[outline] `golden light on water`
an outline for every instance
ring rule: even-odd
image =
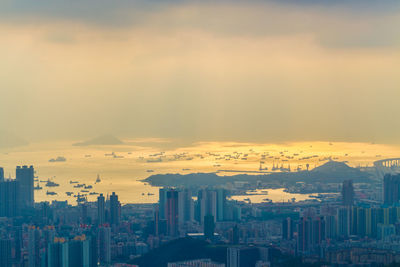
[[[35,191],[35,201],[68,200],[71,204],[75,204],[75,198],[66,195],[65,192],[79,193],[82,188],[76,188],[69,181],[77,181],[93,187],[90,192],[109,194],[114,191],[118,193],[123,203],[152,203],[158,201],[158,188],[143,184],[140,180],[154,174],[177,173],[185,174],[199,172],[216,172],[220,170],[229,170],[241,172],[259,172],[261,167],[263,172],[270,172],[273,166],[286,168],[290,167],[292,172],[298,169],[305,170],[308,163],[310,169],[321,165],[329,160],[346,161],[351,167],[360,167],[371,166],[374,161],[379,159],[396,157],[400,156],[400,147],[391,145],[364,143],[330,142],[301,142],[265,144],[230,142],[199,142],[191,145],[172,148],[164,145],[173,141],[153,139],[147,140],[137,139],[126,140],[126,145],[110,146],[92,146],[82,147],[72,146],[70,141],[47,143],[34,143],[28,146],[7,150],[0,154],[0,161],[5,170],[5,175],[14,178],[16,165],[35,165],[40,186],[44,189]],[[49,179],[61,185],[58,187],[45,187],[45,181]],[[49,160],[59,156],[66,157],[66,162],[49,162]],[[234,175],[238,172],[218,172],[219,175]],[[46,191],[55,191],[58,195],[46,195]],[[95,184],[96,176],[100,174],[101,182]],[[88,200],[94,200],[98,195],[88,195]]]

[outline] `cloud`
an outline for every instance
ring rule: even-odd
[[[399,18],[393,12],[397,6],[393,1],[375,9],[356,1],[349,4],[339,1],[334,4],[323,4],[312,1],[293,1],[283,4],[279,1],[223,1],[219,3],[187,1],[52,1],[44,0],[37,2],[24,0],[0,2],[0,58],[0,126],[38,138],[84,138],[110,132],[123,136],[180,138],[187,139],[276,140],[336,140],[396,142],[400,128],[391,121],[392,114],[400,111],[396,102],[400,97],[398,88],[400,63],[398,31]]]

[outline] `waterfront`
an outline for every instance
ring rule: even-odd
[[[127,140],[126,145],[102,146],[72,146],[73,141],[38,143],[33,143],[27,146],[0,151],[0,164],[5,170],[5,176],[15,178],[15,165],[34,165],[41,189],[35,191],[35,201],[67,200],[72,204],[76,204],[74,196],[67,196],[65,192],[79,193],[83,188],[76,188],[69,181],[77,181],[93,187],[87,191],[101,193],[107,195],[114,191],[118,192],[122,203],[154,203],[158,201],[158,188],[147,185],[139,181],[153,174],[178,173],[184,174],[196,172],[215,172],[219,170],[250,171],[258,171],[262,168],[271,171],[274,165],[286,168],[290,165],[292,171],[299,167],[305,169],[308,163],[310,169],[325,163],[330,157],[340,161],[347,161],[350,166],[371,166],[373,161],[386,157],[394,157],[398,155],[399,147],[393,146],[364,143],[340,143],[318,142],[270,144],[237,143],[225,142],[204,142],[183,146],[175,146],[168,145],[168,140],[161,139]],[[297,201],[309,198],[307,194],[288,194],[279,189],[274,190],[268,189],[268,195],[238,196],[233,198],[240,200],[248,197],[255,203],[267,198],[277,202],[290,200],[294,197]],[[60,185],[57,187],[46,187],[45,183],[48,179]],[[65,157],[65,161],[48,162],[56,157]],[[237,173],[218,172],[219,175],[231,175]],[[98,195],[88,195],[88,200],[94,200]],[[55,192],[59,195],[46,195],[47,191]],[[102,182],[95,183],[98,174]]]

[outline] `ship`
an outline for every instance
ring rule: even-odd
[[[47,187],[57,187],[60,185],[54,182],[49,179],[48,180],[45,185]]]
[[[41,190],[42,188],[39,184],[38,182],[37,184],[34,188],[34,190]]]

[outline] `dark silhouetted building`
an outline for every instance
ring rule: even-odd
[[[90,243],[88,239],[87,241],[85,236],[77,236],[72,240],[68,242],[69,266],[84,267],[89,267],[90,261]]]
[[[67,242],[62,238],[58,239],[58,238],[48,245],[47,267],[66,267],[70,266],[69,263],[69,247]]]
[[[386,174],[384,177],[384,203],[388,205],[392,205],[399,202],[400,198],[399,190],[400,186],[400,174],[393,175],[391,174]]]
[[[9,239],[0,239],[0,266],[3,267],[11,267],[12,265],[11,253],[12,249],[12,241]]]
[[[285,219],[284,219],[282,223],[282,239],[286,240],[290,240],[293,239],[293,234],[295,230],[295,224],[293,220],[289,217]]]
[[[98,243],[99,259],[100,263],[106,265],[110,263],[111,261],[111,228],[109,227],[100,227],[98,230]]]
[[[168,235],[173,237],[178,236],[178,191],[172,189],[168,191],[167,192],[167,233]]]
[[[212,215],[206,215],[204,219],[204,234],[205,238],[213,238],[214,234],[215,227],[214,218]]]
[[[354,191],[353,184],[352,180],[345,180],[344,182],[343,180],[342,191],[342,204],[346,206],[352,206],[354,203]]]
[[[103,195],[104,194],[100,194],[97,199],[97,221],[99,225],[103,225],[105,222],[105,212],[106,214],[105,207],[105,199]]]
[[[24,208],[30,208],[34,206],[34,170],[33,166],[27,167],[29,166],[17,166],[16,171],[16,179],[19,183],[20,193],[21,207]]]
[[[112,192],[112,194],[110,197],[110,224],[113,225],[118,225],[120,220],[120,203],[118,199],[118,195],[115,194],[115,192]]]
[[[168,189],[166,188],[160,188],[159,191],[159,218],[162,219],[166,219],[166,215],[167,197],[167,193]]]
[[[4,170],[1,166],[0,168],[0,182],[3,182],[4,180]]]
[[[0,182],[0,217],[14,217],[20,214],[20,207],[19,186],[18,182],[14,180],[8,180],[10,181],[6,181]]]
[[[192,193],[190,189],[183,189],[178,191],[178,203],[179,223],[181,224],[186,222],[193,221],[194,217],[194,211],[193,204]]]

